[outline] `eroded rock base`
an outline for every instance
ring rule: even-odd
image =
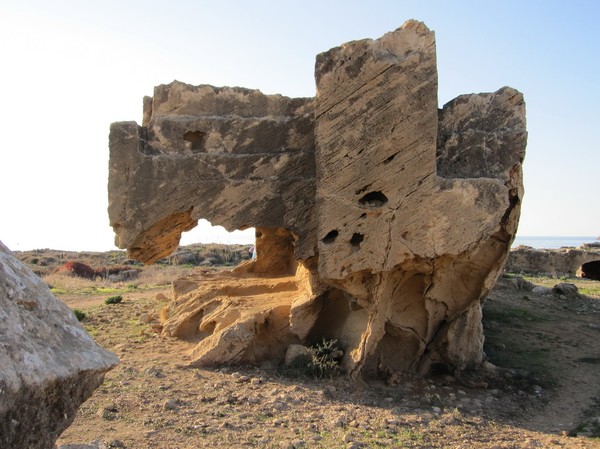
[[[324,339],[336,339],[344,349],[343,368],[352,376],[389,378],[400,372],[427,373],[433,367],[445,366],[448,370],[472,368],[483,361],[483,335],[481,323],[481,301],[475,300],[482,291],[488,291],[494,282],[487,275],[499,269],[498,254],[503,252],[504,245],[493,238],[472,254],[466,255],[463,263],[470,267],[469,277],[455,276],[456,261],[442,258],[430,261],[406,262],[396,270],[375,274],[363,273],[354,279],[354,292],[322,283],[315,273],[301,263],[286,264],[294,259],[293,235],[284,229],[260,228],[257,260],[244,263],[233,270],[202,272],[173,282],[173,300],[162,312],[163,335],[195,342],[196,346],[190,354],[193,365],[210,366],[225,364],[263,364],[276,365],[283,362],[287,348],[293,344],[311,345]],[[279,267],[279,275],[273,275],[274,267]]]

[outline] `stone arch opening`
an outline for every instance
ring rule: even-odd
[[[584,278],[594,280],[600,280],[600,260],[596,260],[598,261],[594,261],[588,262],[583,264],[580,269],[581,277]]]
[[[251,250],[255,243],[255,229],[247,226],[241,226],[232,232],[219,225],[212,225],[207,219],[199,219],[194,227],[188,231],[182,232],[178,246],[172,254],[167,259],[172,265],[189,265],[207,267],[220,266],[233,268],[243,262],[251,260],[252,254]]]
[[[255,238],[256,258],[253,264],[249,269],[253,274],[262,277],[274,277],[291,275],[295,275],[298,264],[294,256],[296,238],[293,233],[284,228],[255,227]]]

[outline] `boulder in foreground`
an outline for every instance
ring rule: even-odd
[[[118,363],[116,356],[99,347],[85,331],[67,306],[54,297],[44,282],[28,268],[14,257],[4,245],[0,243],[0,448],[51,449],[59,435],[71,424],[79,407],[103,381],[105,373]]]

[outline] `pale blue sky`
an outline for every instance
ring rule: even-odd
[[[0,84],[3,88],[0,112],[0,190],[3,199],[0,238],[11,249],[47,248],[101,250],[113,248],[113,236],[106,213],[107,201],[108,128],[111,121],[141,120],[143,95],[152,95],[153,86],[177,80],[193,84],[237,85],[290,96],[314,96],[314,55],[349,40],[378,37],[414,17],[436,32],[441,105],[462,93],[493,91],[508,84],[526,95],[529,138],[525,167],[525,197],[518,235],[600,235],[600,210],[597,197],[600,190],[600,144],[596,133],[600,125],[600,50],[600,2],[590,1],[326,1],[108,1],[14,1],[0,0]],[[226,242],[229,238],[204,227],[185,241],[211,238]]]

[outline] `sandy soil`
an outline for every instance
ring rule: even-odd
[[[83,323],[99,344],[115,352],[121,359],[120,365],[107,374],[105,382],[81,408],[74,423],[60,438],[59,445],[102,441],[106,447],[137,449],[262,447],[267,448],[388,448],[600,448],[600,421],[600,298],[567,299],[552,295],[543,296],[516,289],[511,282],[504,282],[490,294],[485,307],[486,351],[492,363],[502,367],[486,378],[442,373],[430,379],[403,377],[395,387],[382,382],[354,383],[342,377],[332,380],[292,379],[285,377],[276,369],[245,367],[211,370],[186,368],[187,354],[193,344],[157,335],[147,322],[148,314],[156,313],[165,303],[156,293],[170,294],[168,289],[124,293],[122,304],[105,305],[106,295],[62,295],[61,299],[71,307],[83,310],[88,314]]]

